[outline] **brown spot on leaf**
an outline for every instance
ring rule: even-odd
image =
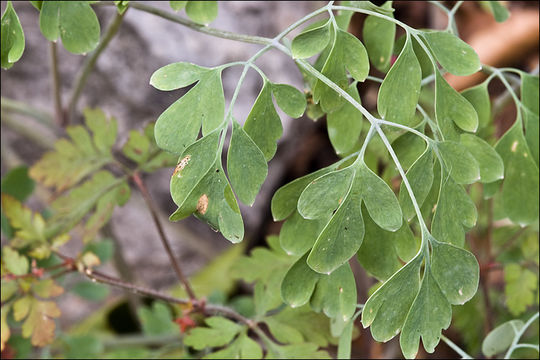
[[[175,176],[177,173],[179,178],[181,177],[181,170],[183,170],[187,164],[188,164],[191,157],[190,155],[186,155],[177,165],[174,171],[172,176]]]
[[[201,195],[198,201],[197,207],[197,211],[202,215],[203,215],[207,212],[208,206],[208,198],[206,194],[202,194],[204,195]]]

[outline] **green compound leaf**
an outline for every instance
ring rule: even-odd
[[[213,166],[215,164],[218,154],[220,131],[215,131],[198,140],[192,144],[183,152],[175,169],[171,177],[170,184],[170,191],[173,201],[181,208],[184,203],[189,197],[194,188],[200,183],[203,178]]]
[[[409,169],[416,160],[425,152],[426,148],[426,143],[423,139],[416,135],[407,131],[406,133],[400,136],[392,142],[392,146],[400,162],[405,169]]]
[[[423,257],[417,256],[403,267],[391,277],[369,297],[364,307],[362,314],[362,323],[365,328],[371,325],[371,334],[376,341],[385,342],[391,339],[398,334],[404,323],[410,308],[414,300],[418,293],[420,285],[420,269]]]
[[[363,217],[365,228],[364,240],[357,254],[358,260],[364,269],[369,273],[381,281],[385,281],[397,271],[400,269],[401,265],[399,258],[402,257],[404,261],[410,260],[417,252],[415,239],[409,225],[405,222],[400,230],[393,232],[384,230],[377,226],[369,216],[364,208],[363,213]]]
[[[467,132],[475,132],[478,128],[478,116],[473,105],[449,85],[437,70],[436,75],[436,87],[435,112],[437,121],[445,138],[449,140],[457,140],[459,131],[455,126]]]
[[[411,120],[414,116],[420,92],[421,72],[421,68],[413,50],[411,38],[408,36],[402,51],[383,81],[379,89],[377,105],[378,112],[385,120],[401,124],[410,124]]]
[[[23,255],[21,255],[15,250],[5,245],[2,249],[2,261],[5,266],[10,273],[14,275],[19,276],[24,275],[28,273],[29,265],[28,258]]]
[[[299,344],[294,344],[282,346],[283,345],[274,345],[268,349],[267,359],[301,359],[305,358],[312,359],[331,359],[330,355],[326,351],[322,350],[318,350],[318,345],[311,343],[301,343]]]
[[[331,172],[312,181],[304,190],[298,200],[298,212],[306,219],[329,218],[332,213],[345,199],[350,188],[354,176],[355,170],[351,166],[344,169]]]
[[[188,86],[201,79],[204,74],[212,70],[191,63],[181,62],[169,64],[159,69],[153,73],[150,80],[150,84],[157,89],[164,91],[168,91],[177,89]]]
[[[178,11],[183,10],[186,6],[188,1],[174,1],[173,0],[169,1],[169,3],[170,6],[173,10]]]
[[[465,239],[465,229],[470,229],[476,224],[477,216],[477,211],[475,205],[462,186],[455,183],[447,174],[442,182],[438,201],[432,223],[432,230],[433,236],[442,241],[453,244],[457,246],[463,246]]]
[[[511,320],[501,324],[494,329],[487,335],[482,344],[482,351],[486,357],[490,357],[502,353],[508,349],[511,345],[515,337],[516,332],[521,330],[525,323],[521,320]]]
[[[327,115],[327,125],[329,138],[337,154],[342,154],[351,151],[357,142],[362,128],[362,121],[363,117],[360,111],[356,109],[353,105],[348,102],[346,102],[343,106]],[[352,83],[346,91],[359,103],[361,103],[356,85]]]
[[[218,11],[218,5],[217,1],[188,1],[185,7],[186,13],[190,19],[197,23],[202,25],[206,25],[210,23],[217,17]]]
[[[539,209],[539,194],[538,190],[539,178],[539,171],[531,155],[521,128],[521,121],[516,121],[514,125],[504,134],[495,147],[504,162],[504,180],[502,190],[502,196],[503,208],[506,215],[510,220],[523,226],[532,223],[538,219]]]
[[[303,32],[293,39],[291,47],[293,58],[298,59],[308,58],[322,51],[327,45],[330,40],[330,21],[327,21],[319,26]]]
[[[66,129],[71,141],[62,138],[54,144],[55,150],[48,152],[36,163],[32,167],[29,172],[30,177],[48,187],[55,187],[57,192],[61,192],[77,183],[85,177],[112,161],[111,149],[116,140],[117,128],[117,123],[114,117],[107,119],[106,115],[99,109],[85,109],[84,114],[87,127],[92,130],[93,136],[82,126],[71,126]]]
[[[462,144],[476,160],[479,166],[480,176],[480,181],[483,183],[490,183],[504,178],[504,165],[502,159],[496,151],[486,142],[477,136],[470,134],[462,134],[460,137],[460,144]]]
[[[489,6],[492,12],[494,17],[497,22],[503,22],[507,20],[510,15],[510,14],[507,8],[499,1],[486,1]]]
[[[525,312],[528,306],[533,305],[536,295],[536,291],[538,284],[538,278],[536,274],[528,269],[524,268],[517,264],[509,264],[504,267],[505,292],[506,300],[506,304],[509,310],[514,316],[518,316]]]
[[[170,221],[178,221],[192,214],[206,223],[215,230],[219,230],[225,238],[234,243],[242,241],[244,234],[244,229],[242,217],[237,202],[221,165],[221,160],[217,161],[200,181],[182,204],[170,217]]]
[[[100,38],[100,27],[99,22],[95,13],[88,1],[71,1],[67,2],[59,1],[43,1],[39,19],[40,29],[45,38],[51,41],[55,41],[60,37],[66,50],[75,54],[84,54],[95,49],[99,42]]]
[[[293,308],[301,306],[309,302],[316,285],[321,275],[310,268],[306,262],[308,254],[307,253],[296,261],[293,265],[287,272],[281,284],[281,294],[283,301]]]
[[[491,103],[488,90],[488,84],[489,83],[485,82],[481,84],[467,89],[461,92],[461,95],[470,102],[473,106],[477,114],[479,123],[479,128],[483,128],[487,126],[491,121]]]
[[[368,74],[369,70],[369,62],[366,50],[362,44],[356,37],[345,31],[337,29],[333,44],[321,70],[321,73],[345,90],[349,87],[346,73],[346,69],[356,81],[364,81]],[[334,111],[341,107],[346,102],[343,98],[327,85],[318,79],[313,89],[313,98],[315,102],[320,102],[321,109],[327,112]]]
[[[286,218],[297,209],[298,200],[302,192],[309,183],[333,170],[340,164],[335,163],[330,166],[323,168],[312,173],[296,179],[280,188],[275,192],[271,202],[271,209],[274,221],[279,221]]]
[[[447,329],[451,322],[452,309],[450,304],[441,290],[431,271],[427,269],[424,275],[420,290],[410,309],[404,324],[400,337],[400,345],[405,358],[412,359],[416,357],[419,345],[420,337],[422,337],[422,342],[425,349],[428,353],[433,353],[436,347],[439,342],[442,329]]]
[[[522,114],[525,125],[525,137],[531,153],[538,167],[539,164],[539,104],[538,106],[539,98],[539,79],[538,75],[534,76],[525,73],[521,73],[521,77],[522,81],[521,86],[521,94],[522,104],[524,107]]]
[[[422,206],[432,187],[434,177],[433,168],[433,154],[431,148],[428,148],[412,165],[406,174],[407,179],[411,187],[418,206]],[[403,181],[400,186],[399,199],[400,204],[405,220],[410,221],[415,215],[415,210],[409,194]]]
[[[369,214],[376,224],[383,229],[390,231],[397,231],[402,226],[402,212],[397,199],[395,195],[385,181],[380,178],[368,168],[365,164],[361,164],[356,174],[355,184],[359,184],[361,196],[365,204]]]
[[[247,205],[252,205],[258,192],[268,173],[268,167],[264,155],[253,141],[236,121],[234,121],[231,139],[228,151],[227,164],[228,175],[233,188],[240,201]]]
[[[262,349],[258,343],[253,340],[243,331],[236,339],[223,349],[209,354],[203,357],[203,359],[262,359],[263,355]]]
[[[18,17],[12,5],[11,1],[8,1],[6,8],[2,16],[1,21],[1,67],[5,69],[11,68],[15,62],[17,62],[21,57],[25,48],[25,39],[23,30]]]
[[[275,109],[272,99],[272,84],[267,81],[265,81],[261,90],[244,124],[244,131],[248,134],[264,155],[268,162],[275,154],[277,147],[276,141],[281,137],[283,130],[280,118]]]
[[[434,278],[437,282],[443,293],[451,305],[462,305],[473,297],[477,290],[479,279],[479,266],[475,256],[466,250],[448,243],[440,242],[431,237],[432,252],[431,269]]]
[[[319,280],[316,285],[314,293],[310,303],[313,310],[317,311],[321,311],[330,318],[336,318],[341,319],[345,322],[352,318],[356,309],[357,297],[357,293],[355,279],[349,264],[344,264],[328,275],[320,275]]]
[[[205,319],[205,323],[210,327],[197,327],[191,330],[184,338],[184,343],[187,345],[192,347],[197,350],[201,350],[207,347],[215,347],[227,345],[242,329],[242,326],[222,317],[214,316]]]
[[[390,66],[390,62],[394,47],[394,42],[396,30],[396,26],[394,22],[370,15],[365,18],[363,30],[363,39],[371,62],[380,72],[386,72]],[[392,2],[387,0],[382,7],[388,9],[392,9]],[[393,17],[395,16],[391,13],[386,16]]]
[[[460,76],[467,76],[481,70],[481,66],[478,55],[469,45],[455,35],[445,31],[431,31],[422,33],[435,57],[442,67],[452,74]]]
[[[154,134],[154,123],[149,123],[144,129],[143,133],[135,130],[130,130],[128,140],[122,148],[122,151],[125,156],[138,164],[141,170],[147,172],[153,172],[159,168],[176,166],[177,161],[177,157],[173,154],[160,150],[157,146]]]
[[[475,157],[469,152],[465,146],[453,141],[445,141],[437,143],[438,150],[444,161],[446,169],[447,169],[451,177],[459,184],[470,184],[479,181],[481,178],[479,165]]]
[[[93,210],[94,212],[87,220],[84,227],[84,235],[83,239],[86,241],[91,240],[97,233],[100,228],[107,223],[111,216],[116,204],[121,205],[125,204],[129,198],[130,194],[129,186],[124,179],[114,177],[110,172],[102,170],[94,174],[91,178],[80,185],[74,188],[68,193],[56,199],[51,205],[54,213],[48,223],[51,228],[58,226],[63,229],[68,230],[79,222],[86,215]]]
[[[330,219],[318,237],[308,257],[307,262],[310,267],[317,272],[329,274],[348,261],[358,250],[361,246],[364,234],[364,224],[361,211],[361,198],[357,185],[353,187],[341,202],[339,206]]]
[[[304,114],[307,104],[305,95],[300,91],[294,87],[286,84],[272,84],[272,92],[274,96],[279,107],[288,115],[294,118],[299,118]]]
[[[11,226],[15,231],[14,237],[18,239],[24,240],[21,245],[34,242],[45,242],[45,222],[40,213],[33,213],[30,209],[23,205],[18,200],[11,196],[6,194],[2,194],[1,199],[2,205],[2,209]]]
[[[198,134],[202,123],[203,135],[206,135],[215,129],[222,123],[224,116],[224,97],[221,79],[221,71],[218,69],[203,73],[200,78],[199,82],[182,97],[166,109],[159,117],[155,126],[155,135],[156,141],[159,147],[165,150],[178,155],[182,153],[191,144],[196,140]]]
[[[141,324],[143,333],[150,336],[156,335],[179,334],[179,328],[173,321],[173,315],[171,309],[165,304],[158,302],[154,302],[151,307],[147,307],[143,306],[136,310]]]
[[[312,248],[319,235],[329,220],[326,218],[312,220],[304,219],[297,210],[284,222],[279,235],[279,238],[281,247],[288,253],[296,255],[302,255]]]

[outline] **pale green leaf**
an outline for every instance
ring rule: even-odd
[[[539,79],[538,75],[534,76],[526,73],[521,73],[521,95],[522,103],[525,108],[522,113],[525,124],[525,137],[532,155],[538,167],[539,161],[539,101]]]
[[[177,89],[188,86],[197,81],[206,73],[211,70],[191,63],[181,62],[169,64],[155,71],[152,75],[150,80],[150,84],[157,89],[164,91],[168,91]]]
[[[268,173],[268,167],[264,155],[253,141],[236,121],[234,121],[232,134],[228,151],[227,164],[228,176],[234,190],[240,201],[247,205],[252,205],[258,192]]]
[[[8,271],[14,275],[19,276],[27,274],[29,267],[29,263],[28,258],[23,255],[21,255],[15,250],[5,245],[2,249],[2,260]]]
[[[315,219],[323,217],[328,218],[346,197],[352,182],[355,170],[350,166],[344,169],[331,172],[312,181],[304,190],[298,200],[298,210],[303,217],[307,219]]]
[[[243,220],[237,203],[231,188],[225,175],[219,159],[196,186],[183,203],[170,217],[170,221],[175,221],[180,220],[192,214],[206,223],[214,229],[221,231],[224,237],[234,243],[240,242],[243,238],[244,232]]]
[[[15,231],[15,237],[19,239],[26,240],[20,246],[35,242],[45,242],[45,235],[44,231],[45,227],[45,222],[40,213],[33,213],[30,209],[23,205],[17,200],[11,196],[3,193],[1,199],[2,205],[2,209],[4,213],[9,220],[11,226]]]
[[[94,49],[98,44],[100,40],[100,26],[96,14],[87,1],[71,1],[67,2],[57,1],[44,1],[41,9],[39,21],[42,34],[50,41],[56,41],[59,35],[64,47],[69,51],[75,54],[85,54]]]
[[[141,307],[137,310],[137,314],[142,327],[143,334],[150,336],[173,334],[179,334],[179,328],[173,321],[173,315],[171,310],[166,304],[158,302],[154,302],[151,307]]]
[[[317,272],[325,274],[329,274],[347,262],[357,252],[361,245],[364,235],[364,224],[361,211],[361,198],[359,190],[355,183],[350,191],[346,194],[318,237],[308,257],[307,262],[310,267]]]
[[[506,215],[510,220],[523,226],[538,220],[539,208],[539,193],[538,189],[539,179],[539,171],[531,155],[521,128],[521,121],[516,121],[514,125],[504,134],[495,147],[496,150],[503,160],[505,173],[502,191],[502,199],[504,211]]]
[[[450,86],[437,70],[435,85],[436,90],[435,101],[435,112],[437,121],[443,134],[447,140],[457,140],[459,131],[456,126],[465,131],[470,132],[475,132],[478,128],[478,116],[473,105],[460,94]]]
[[[420,337],[422,337],[422,342],[425,349],[428,353],[433,353],[440,339],[442,329],[447,329],[451,322],[452,314],[451,306],[442,292],[430,271],[426,269],[419,292],[410,309],[402,329],[400,340],[400,345],[405,358],[412,359],[416,357],[419,345]]]
[[[182,153],[190,145],[195,142],[202,123],[203,128],[203,135],[210,133],[222,123],[224,115],[224,97],[220,70],[213,70],[202,75],[199,82],[187,93],[165,110],[159,117],[155,126],[155,136],[158,146],[165,150],[178,155]]]
[[[355,279],[349,264],[345,263],[328,275],[326,274],[320,275],[317,283],[310,303],[312,308],[316,311],[323,311],[325,315],[331,318],[339,318],[346,322],[352,317],[356,309],[357,299],[357,293]]]
[[[365,204],[369,214],[376,224],[382,228],[389,231],[396,231],[402,226],[402,212],[397,199],[395,195],[385,181],[380,178],[368,168],[365,164],[361,164],[356,174],[355,183],[359,185],[362,198]]]
[[[275,344],[270,348],[268,350],[267,359],[331,359],[330,355],[326,351],[322,350],[318,350],[318,345],[311,343],[302,343],[298,344],[284,345],[284,346]]]
[[[445,141],[437,143],[437,148],[444,161],[446,169],[457,184],[470,184],[481,180],[479,164],[474,156],[468,151],[468,147],[465,146],[453,141]]]
[[[330,22],[328,21],[321,25],[303,32],[293,39],[291,47],[293,58],[308,58],[318,53],[324,49],[330,40]]]
[[[478,116],[479,128],[483,128],[489,125],[491,121],[491,103],[489,94],[488,89],[488,82],[484,82],[478,85],[467,89],[461,92],[461,95],[470,102],[473,106]]]
[[[433,156],[431,148],[428,148],[412,165],[405,175],[411,187],[417,203],[419,207],[423,204],[432,187],[434,177],[433,170]],[[399,199],[400,205],[405,219],[409,221],[416,215],[412,201],[404,183],[403,180],[400,186]]]
[[[477,216],[477,211],[475,205],[462,186],[457,184],[447,175],[442,183],[438,201],[432,223],[432,233],[438,240],[459,246],[463,246],[465,239],[465,229],[470,229],[476,224]]]
[[[349,152],[357,142],[359,138],[362,126],[362,120],[363,118],[361,112],[348,102],[346,102],[343,106],[327,115],[327,125],[329,138],[337,154],[341,154]],[[361,103],[356,85],[353,83],[346,91],[359,103]]]
[[[490,183],[504,178],[504,165],[502,160],[498,153],[486,142],[479,137],[471,134],[462,134],[460,137],[460,142],[473,156],[476,160],[479,166],[480,176],[480,181],[483,183]]]
[[[388,69],[393,52],[396,29],[395,23],[375,16],[370,15],[365,18],[363,30],[363,38],[371,63],[380,71],[384,72]],[[387,0],[382,7],[388,9],[392,9],[392,2]],[[393,13],[391,13],[386,15],[393,18]]]
[[[481,66],[479,58],[474,49],[458,37],[449,32],[443,31],[430,31],[422,33],[435,57],[442,67],[452,74],[460,76],[470,75],[480,70]]]
[[[18,17],[12,5],[11,1],[8,1],[4,12],[1,18],[1,67],[8,70],[17,61],[21,58],[25,48],[25,39],[23,30]]]
[[[279,221],[284,219],[287,217],[297,209],[297,203],[300,196],[305,187],[314,180],[334,170],[337,164],[335,164],[317,171],[294,180],[278,189],[272,198],[271,205],[271,209],[274,221]]]
[[[294,118],[302,117],[306,108],[306,98],[304,94],[300,91],[294,87],[286,84],[272,84],[272,92],[276,100],[278,106],[288,115]]]
[[[487,1],[485,2],[489,5],[494,17],[497,22],[503,22],[507,20],[510,15],[510,13],[506,7],[499,1]]]
[[[248,134],[264,155],[268,162],[275,154],[277,147],[276,141],[282,136],[283,128],[280,119],[274,107],[272,99],[272,83],[265,81],[261,90],[244,124],[244,131]]]
[[[433,277],[437,282],[443,293],[451,305],[461,305],[470,300],[475,294],[477,290],[479,281],[479,267],[478,262],[473,254],[459,247],[430,238],[432,247],[431,266],[431,270]]]
[[[173,200],[180,208],[194,189],[208,172],[215,162],[218,155],[219,138],[220,132],[216,130],[198,140],[192,144],[183,152],[175,169],[171,177],[170,184],[170,192]]]
[[[223,346],[229,343],[241,330],[242,326],[235,323],[223,317],[214,316],[205,319],[205,323],[210,327],[197,327],[191,330],[184,338],[184,343],[188,346],[192,347],[197,350],[201,350],[207,347],[212,347]]]
[[[538,277],[535,273],[528,269],[524,268],[517,264],[509,264],[504,267],[504,273],[506,304],[509,310],[514,316],[518,316],[525,312],[528,306],[532,305],[534,302],[536,290],[538,286]]]
[[[287,272],[281,284],[281,294],[283,301],[293,308],[301,306],[305,304],[309,301],[317,283],[321,275],[312,270],[306,263],[307,253],[296,261],[293,265]]]
[[[425,152],[426,148],[426,143],[423,139],[416,135],[409,132],[407,132],[400,136],[391,143],[394,150],[401,164],[404,169],[409,169],[416,160]]]
[[[92,301],[103,301],[108,296],[110,292],[110,288],[102,284],[95,283],[88,281],[82,281],[75,284],[70,290],[70,291],[84,299]]]
[[[511,345],[516,335],[516,331],[520,331],[524,327],[524,322],[520,320],[510,320],[499,325],[488,334],[485,338],[482,344],[482,351],[485,356],[490,357],[502,353],[508,349]]]
[[[312,248],[322,230],[329,220],[326,218],[312,220],[304,219],[297,210],[284,222],[284,223],[280,231],[279,238],[281,247],[288,253],[296,255],[302,255]]]
[[[398,271],[371,295],[365,304],[362,314],[362,323],[364,327],[371,326],[371,334],[376,341],[385,342],[397,335],[403,326],[410,308],[419,291],[420,283],[420,268],[422,264],[423,256],[417,256]]]
[[[184,9],[186,6],[188,1],[174,1],[173,0],[169,1],[169,3],[170,6],[173,10],[178,11]]]
[[[217,17],[218,11],[218,1],[188,1],[185,7],[186,13],[190,19],[197,23],[202,25],[206,25],[210,23]]]
[[[379,113],[385,120],[406,125],[410,124],[415,112],[420,92],[421,72],[421,67],[415,55],[410,37],[408,37],[402,51],[396,61],[392,66],[383,81],[379,89],[377,104],[377,108]]]

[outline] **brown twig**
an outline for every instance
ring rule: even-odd
[[[178,278],[183,285],[188,295],[192,302],[196,302],[197,298],[188,280],[185,276],[177,260],[174,255],[169,242],[165,234],[164,230],[158,217],[158,213],[148,190],[138,172],[133,172],[132,178],[141,193],[150,212],[159,234],[160,239],[168,255],[174,270]]]

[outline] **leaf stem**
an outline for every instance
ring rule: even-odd
[[[61,85],[60,76],[58,68],[57,45],[55,42],[49,42],[50,56],[52,91],[54,102],[56,122],[60,127],[65,127],[68,123],[62,106]]]
[[[27,104],[27,103],[4,97],[0,97],[0,106],[1,110],[12,112],[27,116],[37,121],[52,130],[57,131],[57,127],[55,126],[53,117],[50,114],[43,110],[39,109]]]
[[[149,192],[141,177],[138,172],[133,172],[132,179],[141,193],[150,212],[154,223],[158,231],[160,239],[166,251],[170,261],[176,274],[186,291],[191,301],[196,303],[197,298],[188,280],[185,276],[172,250],[161,223],[158,217],[156,208]]]
[[[441,340],[442,340],[451,348],[463,358],[461,359],[473,359],[473,358],[458,346],[448,338],[445,336],[441,334]]]
[[[517,348],[519,340],[528,328],[535,320],[539,318],[539,312],[536,312],[524,325],[519,331],[517,331],[510,347],[506,353],[504,357],[504,359],[510,359],[511,356],[514,350]],[[522,344],[525,345],[527,344]]]
[[[82,68],[77,77],[73,91],[68,104],[67,115],[67,121],[73,122],[76,106],[79,98],[86,83],[88,77],[92,71],[96,63],[98,58],[119,30],[121,24],[124,16],[128,9],[121,14],[116,12],[115,18],[110,23],[103,37],[96,48],[85,61]]]

